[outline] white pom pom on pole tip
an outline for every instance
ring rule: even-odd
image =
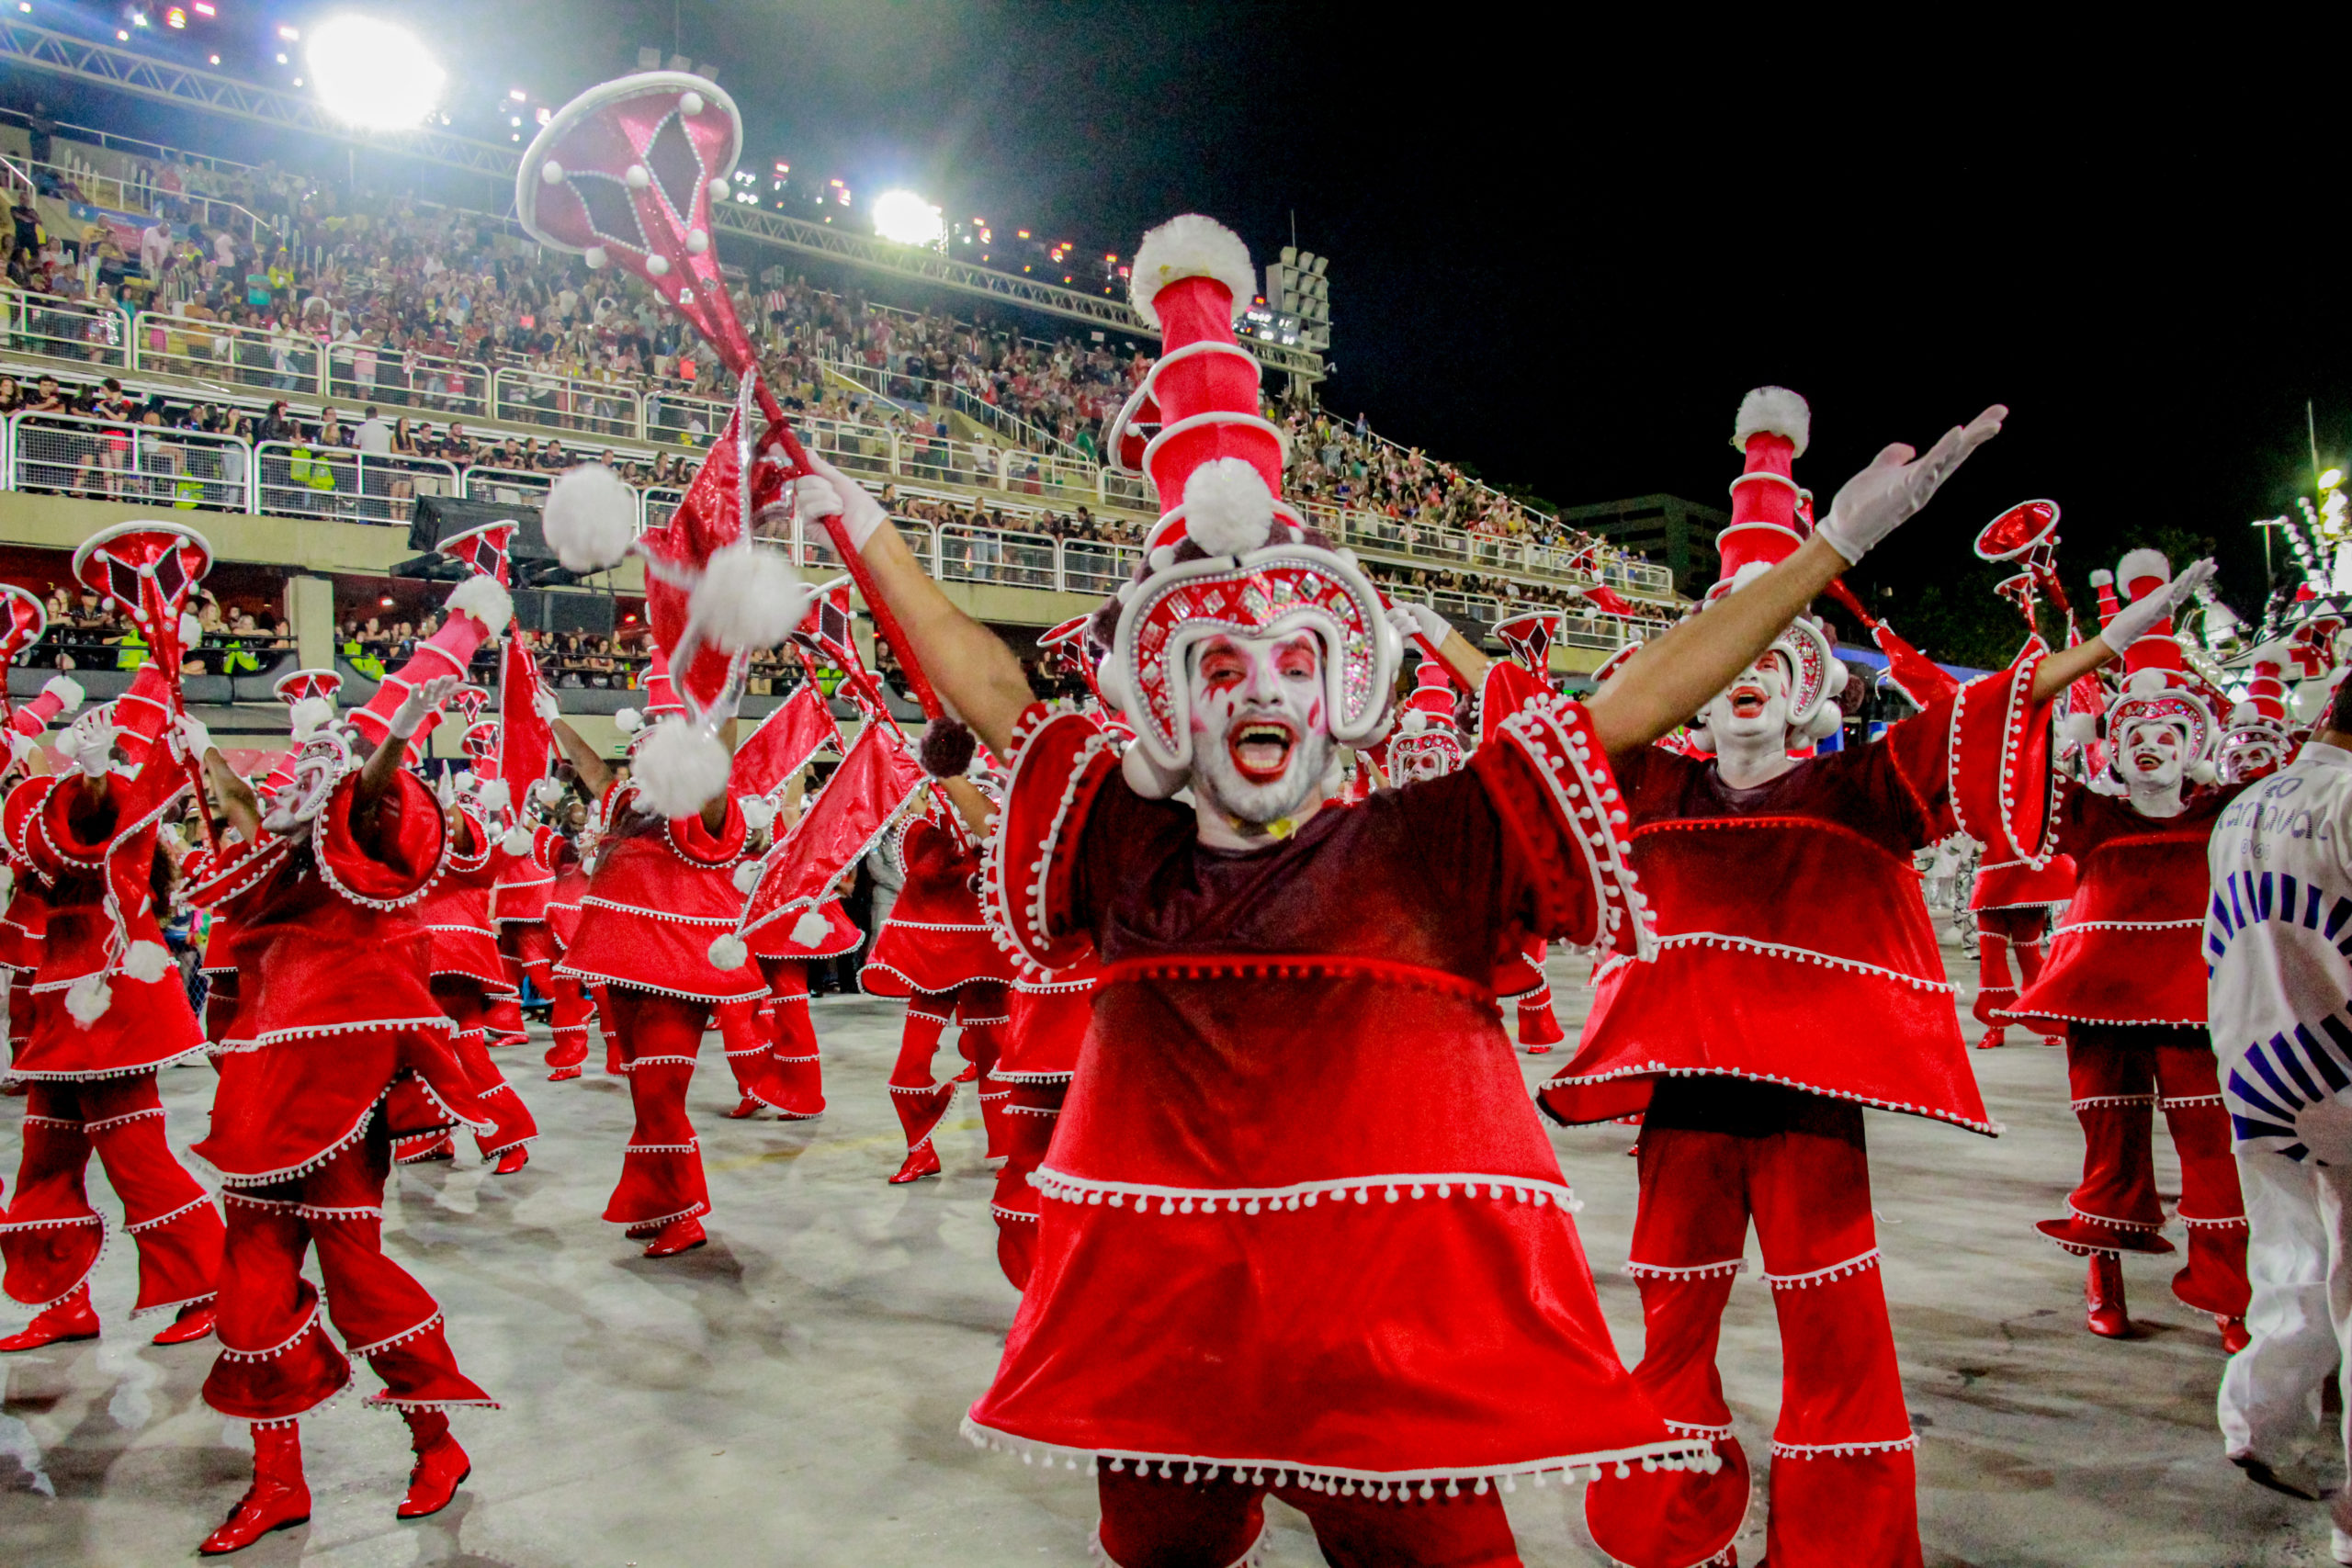
[[[545,537],[565,569],[582,573],[608,570],[624,558],[635,537],[637,514],[636,493],[608,467],[598,462],[572,467],[559,477],[551,487],[542,514]]]
[[[1264,547],[1270,536],[1274,515],[1272,493],[1257,468],[1244,458],[1218,457],[1202,464],[1189,476],[1184,488],[1185,525],[1187,536],[1208,554],[1238,556]]]
[[[518,858],[531,854],[534,841],[533,835],[526,829],[518,826],[509,829],[502,840],[501,847],[510,856]]]
[[[749,959],[748,946],[741,937],[731,932],[717,938],[710,943],[707,953],[710,963],[719,970],[732,970],[743,966]]]
[[[789,934],[793,944],[812,949],[820,943],[831,930],[831,922],[814,907],[803,911]]]
[[[142,940],[132,942],[123,957],[122,970],[130,979],[149,984],[161,980],[175,968],[170,953],[162,944]]]
[[[634,760],[632,776],[647,807],[658,816],[673,818],[694,816],[725,790],[731,761],[724,745],[712,733],[682,718],[666,718],[656,723],[639,745]]]
[[[738,864],[730,878],[736,892],[748,896],[757,887],[763,874],[763,862],[756,860],[747,860]]]
[[[782,643],[798,626],[807,610],[809,591],[776,551],[758,549],[746,540],[718,549],[709,558],[690,596],[690,613],[712,642],[729,652],[764,650]]]

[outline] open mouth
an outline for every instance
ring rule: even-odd
[[[2141,772],[2155,772],[2164,765],[2165,759],[2163,754],[2153,750],[2141,750],[2132,754],[2132,765]]]
[[[1755,718],[1762,716],[1770,700],[1761,687],[1751,683],[1744,683],[1735,687],[1730,694],[1731,711],[1735,716],[1742,718]]]
[[[1268,784],[1283,776],[1298,737],[1289,725],[1278,721],[1258,720],[1238,725],[1228,739],[1228,751],[1238,773],[1250,784]]]

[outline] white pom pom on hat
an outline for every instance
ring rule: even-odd
[[[71,713],[79,707],[85,699],[85,690],[80,683],[68,677],[61,675],[51,678],[41,688],[43,694],[56,698],[61,703],[61,715]]]
[[[1185,277],[1208,276],[1224,285],[1230,292],[1232,319],[1238,320],[1260,286],[1246,245],[1234,232],[1214,220],[1199,214],[1184,214],[1146,231],[1131,265],[1131,299],[1137,311],[1155,329],[1160,325],[1154,301],[1161,289]]]
[[[310,696],[297,699],[289,707],[288,712],[291,738],[298,741],[306,739],[334,722],[337,711],[333,700],[322,697]]]
[[[1187,537],[1210,554],[1238,556],[1264,547],[1270,536],[1274,516],[1272,493],[1256,467],[1243,458],[1216,457],[1196,467],[1186,480],[1183,500]]]
[[[2127,587],[2136,581],[2152,577],[2165,582],[2170,582],[2171,570],[2167,558],[2160,551],[2151,547],[2139,547],[2127,552],[2119,561],[2116,570],[2116,579]]]
[[[511,593],[493,578],[486,575],[477,575],[459,584],[448,596],[445,607],[451,612],[466,614],[484,626],[492,637],[501,635],[512,621],[514,613]]]
[[[507,854],[517,858],[529,854],[533,847],[533,835],[526,829],[518,826],[510,829],[503,838],[501,846]]]
[[[541,515],[545,538],[565,569],[579,572],[600,572],[620,562],[636,536],[637,500],[635,492],[608,467],[599,462],[575,466],[560,476],[550,489]]]
[[[1769,386],[1756,388],[1746,394],[1739,407],[1730,444],[1744,451],[1750,437],[1762,432],[1781,435],[1792,442],[1794,457],[1803,457],[1809,443],[1810,407],[1801,395],[1786,388]]]
[[[645,720],[639,710],[632,707],[622,707],[616,710],[613,716],[614,726],[623,734],[633,736],[644,728]]]

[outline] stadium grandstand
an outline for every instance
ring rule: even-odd
[[[331,173],[237,162],[204,146],[166,146],[16,109],[0,111],[0,167],[14,225],[0,306],[0,550],[15,581],[51,587],[51,631],[10,675],[27,692],[57,669],[106,689],[145,658],[135,631],[72,592],[71,547],[127,509],[169,511],[205,532],[220,559],[188,691],[198,703],[263,702],[277,672],[334,659],[358,690],[430,631],[438,588],[414,571],[419,513],[472,502],[527,514],[567,467],[603,461],[629,483],[645,526],[665,520],[737,390],[708,350],[650,289],[537,247],[509,215],[442,203]],[[1147,333],[1080,328],[1050,311],[947,295],[887,266],[767,246],[749,235],[726,242],[735,306],[803,440],[876,491],[964,605],[1025,649],[1038,632],[1094,605],[1130,573],[1156,510],[1144,479],[1102,461],[1102,433],[1151,364]],[[1426,601],[1475,637],[1526,607],[1568,611],[1555,662],[1571,679],[1682,608],[1668,570],[1317,404],[1312,378],[1295,374],[1267,406],[1290,436],[1287,494],[1392,590]],[[624,705],[645,657],[642,581],[635,565],[588,584],[543,580],[525,606],[566,708],[589,719]],[[787,693],[797,675],[775,660],[752,673],[751,712]],[[813,574],[832,559],[820,531],[775,541]]]

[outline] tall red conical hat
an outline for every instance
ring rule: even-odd
[[[1190,765],[1192,740],[1184,668],[1192,646],[1220,632],[1258,637],[1310,629],[1323,644],[1327,706],[1332,736],[1345,746],[1366,740],[1382,726],[1401,648],[1376,591],[1348,554],[1308,543],[1303,518],[1279,497],[1283,463],[1282,435],[1261,414],[1259,364],[1237,343],[1232,325],[1255,288],[1247,249],[1237,236],[1207,218],[1187,214],[1148,233],[1133,263],[1134,304],[1162,333],[1164,347],[1142,390],[1163,418],[1140,457],[1163,507],[1136,580],[1121,589],[1117,629],[1100,677],[1102,694],[1134,723],[1137,743],[1125,758],[1130,785],[1160,798],[1178,789]]]
[[[2290,720],[2285,682],[2289,651],[2284,644],[2273,642],[2252,650],[2250,675],[2245,704],[2252,709],[2252,716],[2283,726]]]
[[[466,676],[473,656],[483,642],[505,630],[513,617],[512,598],[493,576],[475,575],[453,590],[446,602],[444,625],[421,644],[401,669],[387,676],[366,704],[350,714],[349,721],[360,730],[369,749],[381,744],[390,732],[390,718],[413,688],[446,675]],[[411,761],[422,755],[425,740],[437,722],[437,716],[428,718],[409,739],[406,754]]]
[[[1451,674],[1441,660],[1424,655],[1417,668],[1415,688],[1402,703],[1398,719],[1387,741],[1387,765],[1404,779],[1434,776],[1458,769],[1464,761],[1464,750],[1455,716],[1455,689]]]
[[[2192,768],[2211,761],[2220,736],[2214,715],[2203,694],[2202,683],[2188,669],[2169,615],[2164,616],[2122,651],[2124,671],[2120,689],[2108,706],[2105,728],[2109,740],[2120,740],[2127,726],[2153,719],[2172,724],[2183,732],[2187,764]],[[2151,547],[2130,550],[2118,564],[2114,576],[2127,604],[2166,590],[2172,576],[2167,558]]]
[[[1804,540],[1800,508],[1809,516],[1810,500],[1792,479],[1792,462],[1809,445],[1810,410],[1804,400],[1789,389],[1769,386],[1752,389],[1741,400],[1731,444],[1743,454],[1743,472],[1731,485],[1732,518],[1716,540],[1722,558],[1718,581],[1705,594],[1709,604],[1736,590],[1793,553]],[[1816,739],[1836,718],[1834,700],[1846,674],[1826,637],[1807,615],[1799,615],[1771,646],[1786,659],[1792,674],[1788,701],[1792,733]]]
[[[1792,553],[1804,542],[1797,520],[1801,491],[1792,476],[1792,462],[1808,446],[1810,412],[1804,399],[1785,388],[1763,386],[1746,394],[1736,417],[1731,444],[1744,454],[1744,471],[1731,485],[1732,517],[1716,540],[1721,558],[1719,580],[1706,594],[1711,602]]]

